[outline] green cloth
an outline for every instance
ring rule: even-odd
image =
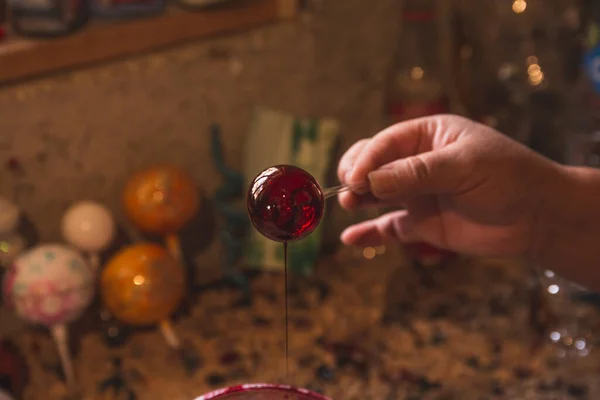
[[[291,164],[304,169],[313,175],[318,182],[324,182],[331,163],[333,149],[339,135],[339,125],[337,121],[330,118],[310,119],[306,118],[302,119],[289,114],[266,108],[259,108],[254,113],[246,141],[244,164],[244,174],[247,186],[254,177],[263,170],[273,165],[282,164]],[[247,238],[245,249],[246,265],[252,268],[272,270],[282,270],[284,265],[283,246],[264,237],[252,228]],[[288,244],[288,258],[290,270],[295,273],[305,275],[312,273],[322,242],[322,224],[310,235],[304,239]]]

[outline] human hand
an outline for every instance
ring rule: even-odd
[[[404,122],[392,126],[370,138],[355,143],[343,156],[338,166],[338,177],[343,184],[361,184],[369,189],[367,193],[346,192],[339,195],[340,204],[347,209],[388,205],[395,205],[402,209],[347,228],[342,235],[343,243],[355,245],[378,245],[390,240],[397,240],[405,242],[424,241],[438,247],[466,254],[485,256],[523,256],[532,251],[539,234],[539,215],[548,187],[559,175],[561,166],[494,130],[462,117],[449,115],[438,115]]]

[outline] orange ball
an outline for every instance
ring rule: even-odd
[[[134,325],[148,325],[155,324],[168,318],[178,305],[184,296],[185,286],[183,269],[163,247],[155,244],[138,244],[123,249],[110,260],[102,272],[101,281],[101,293],[104,303],[110,312],[119,320]]]
[[[173,234],[180,230],[196,213],[198,205],[198,190],[192,179],[184,172],[173,166],[157,166],[137,173],[126,184],[123,195],[123,200],[125,211],[134,224],[140,229],[145,232],[158,235],[164,235]]]

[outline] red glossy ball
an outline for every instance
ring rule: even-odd
[[[277,242],[285,242],[304,238],[316,229],[322,218],[324,206],[324,200],[322,189],[312,175],[300,168],[289,165],[278,165],[269,168],[260,173],[251,183],[247,197],[247,207],[249,216],[255,228],[264,236]]]

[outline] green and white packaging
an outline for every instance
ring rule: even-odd
[[[333,150],[339,134],[339,123],[333,118],[307,119],[298,118],[290,114],[266,108],[259,108],[254,113],[246,140],[244,166],[243,170],[247,185],[262,171],[271,166],[281,164],[290,164],[304,169],[314,176],[320,184],[324,182],[331,163]],[[244,255],[247,267],[266,270],[283,270],[284,264],[283,244],[266,239],[251,226],[246,243]],[[288,247],[288,259],[290,270],[297,274],[308,275],[312,273],[322,242],[322,224],[310,235],[304,239],[290,243]]]

